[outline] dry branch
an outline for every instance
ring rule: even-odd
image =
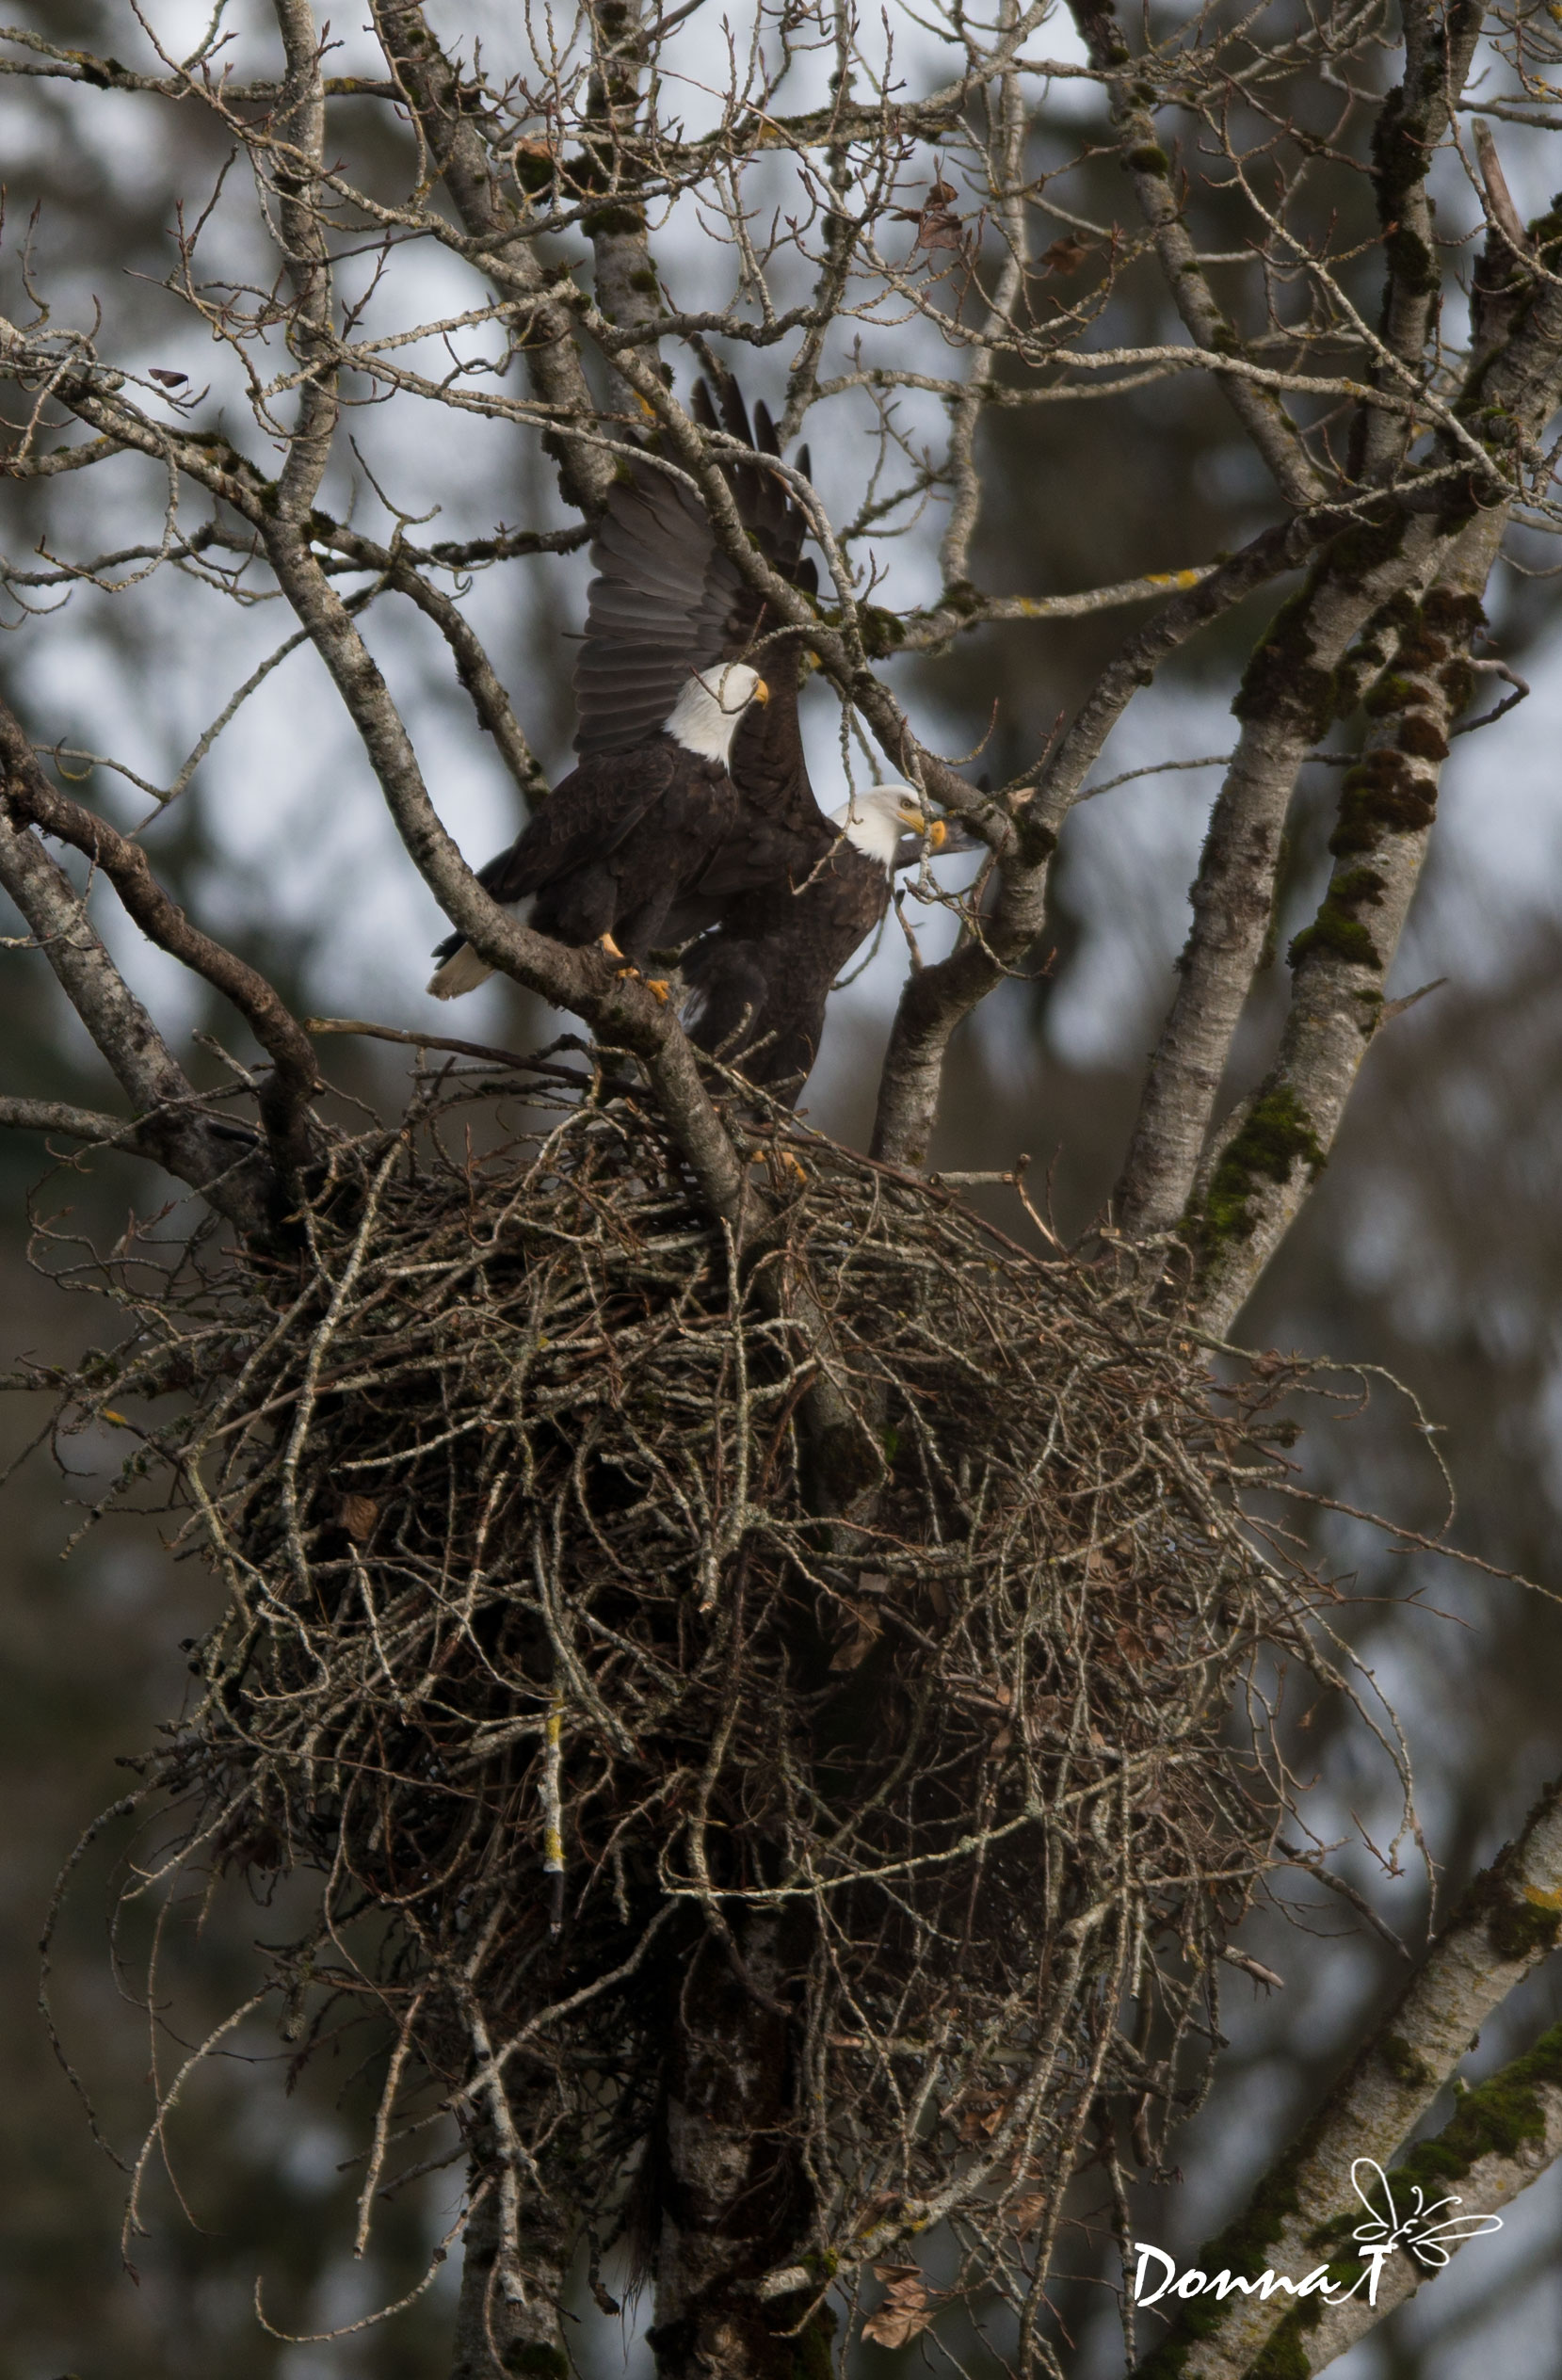
[[[577,432],[594,419],[595,410],[567,311],[546,294],[551,278],[515,211],[497,192],[497,169],[464,105],[460,78],[428,27],[419,0],[375,0],[374,22],[395,82],[410,104],[421,140],[481,259],[506,288],[530,300],[526,361],[534,387],[558,426],[545,441],[558,462],[565,493],[587,514],[596,512],[613,471],[609,458]]]
[[[25,920],[62,990],[133,1106],[134,1120],[121,1129],[134,1135],[140,1151],[201,1192],[210,1206],[241,1230],[264,1234],[272,1221],[275,1181],[269,1168],[253,1165],[245,1143],[213,1125],[191,1082],[178,1066],[143,1005],[129,989],[90,923],[85,903],[30,828],[12,825],[7,802],[0,802],[0,882]],[[32,1102],[7,1102],[7,1119],[36,1130]]]
[[[1421,2254],[1403,2247],[1383,2271],[1376,2295],[1360,2285],[1370,2276],[1337,2243],[1339,2233],[1356,2229],[1364,2206],[1329,2228],[1336,2235],[1322,2242],[1345,2292],[1355,2282],[1361,2293],[1323,2311],[1315,2324],[1288,2317],[1280,2348],[1300,2352],[1302,2372],[1320,2372],[1411,2296],[1472,2239],[1490,2235],[1478,2224],[1511,2202],[1562,2156],[1562,2031],[1554,2027],[1527,2052],[1461,2096],[1454,2115],[1440,2133],[1416,2145],[1386,2177],[1388,2202],[1403,2222],[1425,2205],[1425,2230],[1431,2235]],[[1386,2190],[1368,2179],[1371,2204],[1381,2212]]]
[[[24,821],[84,853],[113,885],[128,913],[150,940],[210,983],[237,1007],[272,1062],[272,1070],[259,1096],[259,1112],[284,1195],[291,1196],[312,1153],[308,1109],[319,1087],[312,1043],[266,979],[190,924],[153,877],[144,851],[49,782],[13,713],[0,701],[0,764],[5,770],[6,804],[14,823]]]
[[[1562,1801],[1554,1788],[1541,1796],[1514,1843],[1473,1884],[1417,1972],[1293,2148],[1276,2164],[1232,2231],[1200,2253],[1204,2269],[1246,2268],[1249,2258],[1298,2277],[1320,2260],[1319,2236],[1356,2205],[1349,2174],[1353,2159],[1370,2158],[1389,2169],[1407,2138],[1456,2075],[1488,2018],[1556,1944],[1562,1900]],[[1199,2303],[1198,2322],[1169,2335],[1144,2370],[1142,2380],[1243,2380],[1287,2312],[1284,2301],[1237,2297]],[[1359,2310],[1342,2323],[1342,2342],[1368,2326]],[[1535,2177],[1533,2150],[1522,2166],[1526,2180]],[[1547,2101],[1546,2135],[1555,2119]]]

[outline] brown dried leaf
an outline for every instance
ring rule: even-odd
[[[1023,2241],[1038,2228],[1048,2203],[1047,2195],[1039,2190],[1026,2194],[1015,2201],[1008,2210],[1009,2223],[1017,2237]]]
[[[861,1664],[882,1632],[882,1619],[870,1606],[855,1605],[849,1607],[856,1624],[855,1632],[842,1641],[833,1653],[829,1665],[832,1672],[849,1672]]]
[[[1077,271],[1092,251],[1093,243],[1083,241],[1075,234],[1066,234],[1053,242],[1039,259],[1040,270],[1045,273],[1068,276]]]
[[[959,217],[952,211],[958,195],[958,190],[940,177],[930,185],[920,211],[899,210],[895,219],[914,223],[917,227],[913,247],[931,250],[944,249],[958,251],[963,249],[966,234]]]
[[[902,2347],[930,2324],[933,2316],[930,2308],[903,2307],[888,2302],[865,2321],[862,2326],[862,2337],[891,2349]]]
[[[356,1492],[344,1492],[340,1497],[338,1506],[338,1520],[356,1543],[364,1543],[371,1537],[380,1511],[380,1501]]]
[[[973,2096],[961,2111],[959,2121],[960,2137],[965,2143],[974,2144],[981,2137],[990,2137],[1002,2121],[1007,2103],[1004,2095],[998,2092],[986,2092]]]
[[[885,2302],[863,2324],[863,2336],[890,2349],[902,2346],[931,2324],[934,2308],[928,2304],[928,2293],[918,2266],[875,2263],[874,2275],[888,2285]]]

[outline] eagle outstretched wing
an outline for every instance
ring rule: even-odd
[[[809,531],[808,518],[779,474],[736,459],[722,462],[740,517],[766,560],[781,575],[812,598],[817,591],[817,573],[812,561],[801,557]],[[756,402],[752,427],[737,383],[729,375],[715,396],[707,380],[697,381],[691,407],[696,419],[707,430],[722,429],[745,445],[781,460],[781,446],[774,422],[763,401]],[[749,613],[733,623],[733,633],[749,639],[752,635],[764,599],[744,582]],[[812,477],[810,449],[805,445],[798,450],[796,467],[805,480]]]
[[[720,548],[697,491],[647,458],[636,458],[610,493],[592,552],[599,572],[589,587],[586,634],[574,674],[579,725],[574,746],[581,757],[627,749],[663,725],[690,673],[749,656],[756,638],[766,632],[764,599]],[[733,780],[754,806],[805,830],[817,812],[807,773],[797,714],[799,650],[790,643],[765,649],[761,664],[772,699],[768,708],[745,718],[733,750]],[[744,525],[773,568],[811,596],[817,584],[813,564],[801,557],[810,524],[781,478],[759,465],[735,461],[721,463]],[[704,428],[719,428],[761,453],[781,455],[775,426],[763,403],[755,407],[752,427],[736,384],[728,380],[717,400],[703,380],[697,385],[692,410]],[[807,477],[811,460],[804,447],[797,463]]]
[[[574,748],[583,760],[629,749],[663,727],[690,674],[717,666],[726,656],[730,621],[743,610],[744,581],[718,545],[695,490],[647,461],[636,459],[610,492],[591,553],[599,572],[590,585],[585,639],[574,672],[578,724]]]
[[[803,657],[800,641],[791,638],[763,650],[764,671],[770,690],[770,704],[761,715],[746,716],[733,742],[732,774],[751,809],[781,823],[790,835],[811,842],[810,867],[829,843],[809,777],[798,716],[798,697]],[[815,567],[801,552],[809,531],[807,517],[777,473],[737,460],[723,465],[742,523],[771,567],[812,600],[818,588]],[[705,428],[722,427],[748,446],[780,458],[780,441],[764,402],[756,404],[752,430],[736,383],[730,377],[720,385],[719,405],[704,380],[695,386],[693,411]],[[744,600],[728,621],[735,657],[779,623],[765,619],[764,599],[745,582]],[[811,478],[811,456],[806,446],[798,450],[796,465],[804,478]]]

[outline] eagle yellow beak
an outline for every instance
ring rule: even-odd
[[[948,827],[943,819],[936,819],[926,828],[927,846],[933,852],[941,849],[948,838]]]
[[[762,705],[767,704],[769,699],[769,690],[765,681],[761,680],[757,682],[750,700]]]
[[[899,806],[899,815],[902,823],[912,831],[920,835],[929,833],[928,823],[923,811],[912,802],[905,802]]]

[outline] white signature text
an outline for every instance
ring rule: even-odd
[[[1222,2302],[1234,2292],[1267,2301],[1279,2290],[1299,2300],[1316,2293],[1331,2305],[1345,2303],[1365,2288],[1369,2304],[1376,2307],[1382,2272],[1393,2256],[1402,2248],[1429,2271],[1447,2264],[1453,2249],[1467,2240],[1500,2230],[1503,2219],[1496,2215],[1456,2215],[1436,2222],[1444,2208],[1458,2208],[1463,2201],[1452,2195],[1425,2204],[1421,2187],[1412,2185],[1412,2202],[1401,2215],[1381,2168],[1371,2159],[1357,2159],[1352,2167],[1352,2184],[1369,2217],[1351,2235],[1363,2269],[1349,2285],[1330,2279],[1329,2264],[1319,2264],[1297,2281],[1266,2269],[1255,2278],[1240,2277],[1225,2267],[1212,2276],[1193,2266],[1179,2274],[1175,2261],[1165,2250],[1149,2243],[1134,2243],[1137,2260],[1132,2296],[1136,2307],[1149,2308],[1168,2294],[1187,2301],[1211,2293]],[[1148,2291],[1145,2285],[1152,2261],[1162,2269]],[[1380,2196],[1381,2209],[1374,2204],[1373,2190]]]

